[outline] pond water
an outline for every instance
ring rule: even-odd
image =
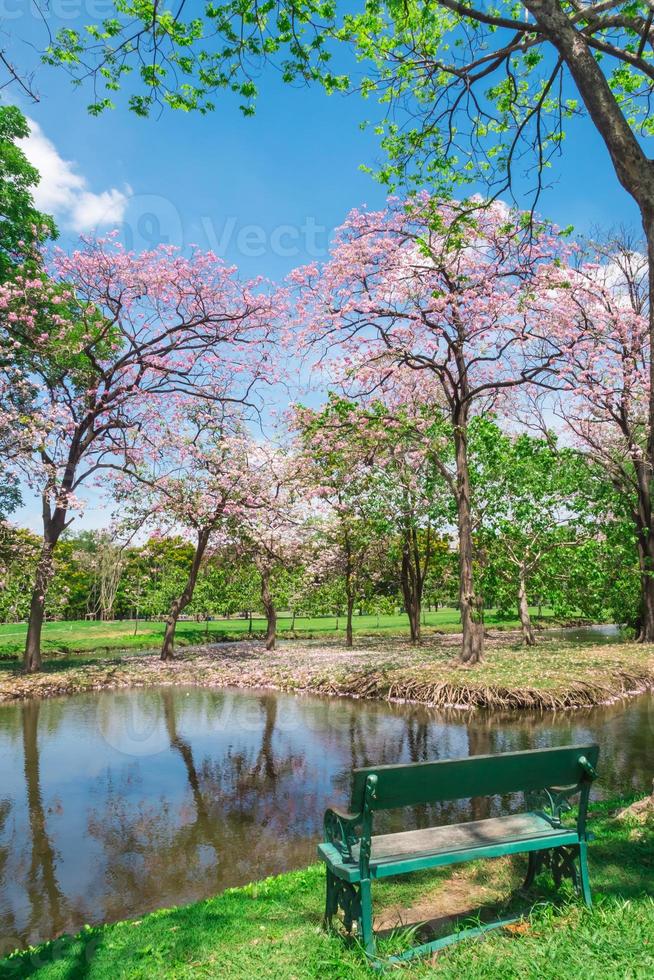
[[[545,630],[544,634],[548,637],[561,638],[577,646],[602,643],[614,643],[622,638],[622,628],[616,624],[596,624],[587,626],[550,628]]]
[[[79,929],[80,925],[141,915],[152,909],[200,899],[228,887],[313,862],[324,809],[328,802],[347,803],[351,769],[363,765],[436,759],[597,740],[601,746],[600,793],[649,789],[654,775],[654,700],[649,696],[586,714],[504,716],[490,713],[440,712],[412,706],[284,695],[263,691],[164,688],[110,692],[0,706],[0,952]],[[483,817],[512,801],[472,801],[402,815],[412,827],[464,816]]]

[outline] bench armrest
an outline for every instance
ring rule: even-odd
[[[593,765],[589,761],[584,755],[583,755],[578,758],[578,763],[581,769],[593,780],[597,778],[597,772]]]
[[[356,831],[356,826],[362,822],[362,814],[346,812],[334,807],[330,807],[325,811],[324,820],[324,834],[326,842],[333,844],[338,850],[344,859],[354,863],[352,852],[352,847],[359,842],[359,836]]]

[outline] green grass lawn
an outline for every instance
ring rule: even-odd
[[[42,649],[45,654],[87,653],[94,652],[102,654],[111,649],[144,649],[157,647],[163,635],[165,623],[142,621],[137,624],[133,621],[98,622],[94,621],[48,622],[44,625]],[[247,635],[249,627],[248,621],[243,619],[221,619],[203,623],[184,621],[178,623],[176,634],[177,645],[192,644],[229,639],[240,639]],[[361,634],[408,634],[408,618],[403,614],[394,616],[357,615],[354,620],[354,630]],[[302,618],[297,617],[293,634],[306,638],[327,636],[344,635],[345,620],[341,617]],[[27,624],[1,624],[0,629],[0,656],[22,653],[27,629]],[[457,632],[460,628],[460,618],[457,610],[445,608],[438,611],[425,613],[425,632]],[[520,627],[517,618],[500,616],[496,610],[487,610],[485,617],[488,628],[510,629]],[[292,624],[291,617],[279,617],[280,636],[288,635]],[[542,624],[555,623],[552,610],[544,609],[542,613]],[[260,634],[265,629],[265,619],[254,618],[253,631]],[[537,609],[531,612],[536,617]]]
[[[432,910],[438,914],[476,907],[484,918],[518,907],[526,912],[524,921],[510,931],[498,930],[482,941],[467,941],[445,950],[430,961],[415,961],[403,971],[403,976],[449,978],[555,980],[575,974],[585,980],[619,980],[654,977],[654,818],[643,824],[611,818],[615,803],[596,805],[591,813],[596,840],[590,849],[595,908],[589,912],[568,892],[556,893],[543,875],[529,901],[511,894],[524,869],[521,864],[506,859],[411,876],[375,885],[375,911],[391,908],[406,923],[416,921],[410,912]],[[321,927],[324,871],[318,866],[226,892],[203,903],[154,913],[134,921],[86,929],[74,938],[65,938],[0,961],[0,978],[36,977],[40,980],[119,980],[188,980],[205,977],[251,980],[258,977],[273,980],[363,980],[373,975],[356,943],[324,932]],[[401,929],[380,942],[380,952],[396,951],[415,939]]]

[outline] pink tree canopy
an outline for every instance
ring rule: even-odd
[[[103,470],[120,468],[127,452],[138,443],[138,433],[156,425],[160,416],[170,414],[180,398],[197,397],[214,416],[231,411],[234,406],[256,408],[258,384],[271,380],[272,350],[277,309],[275,298],[260,280],[242,283],[234,270],[211,253],[195,253],[186,258],[170,246],[137,255],[110,240],[87,242],[69,256],[57,251],[47,275],[23,275],[0,287],[0,331],[4,355],[0,367],[0,393],[11,373],[19,371],[27,387],[34,434],[18,461],[29,483],[43,498],[44,549],[34,593],[26,651],[26,669],[38,669],[40,632],[52,550],[77,504],[80,487]]]
[[[457,506],[460,562],[460,595],[463,629],[462,660],[473,663],[482,656],[481,597],[476,594],[473,578],[474,549],[467,454],[467,427],[471,412],[482,412],[496,407],[501,397],[523,385],[551,378],[569,340],[555,325],[559,313],[554,302],[559,289],[565,287],[572,248],[564,244],[556,229],[543,223],[527,238],[525,217],[497,203],[467,211],[454,202],[435,201],[425,193],[407,201],[391,201],[385,210],[374,212],[353,211],[337,233],[330,258],[322,267],[312,264],[296,271],[290,279],[298,291],[297,314],[300,342],[316,350],[337,384],[356,398],[375,396],[400,404],[406,400],[407,374],[426,377],[426,394],[435,382],[434,417],[443,413],[451,428],[455,474],[450,482]]]
[[[556,326],[560,343],[566,353],[559,363],[549,393],[537,392],[535,403],[558,415],[567,433],[610,477],[633,521],[641,573],[641,605],[639,639],[654,642],[654,510],[652,500],[652,449],[648,419],[651,377],[646,258],[639,252],[615,242],[613,252],[602,251],[593,261],[585,261],[571,274],[567,285],[551,292],[560,314]],[[530,402],[526,409],[533,413],[534,403]]]

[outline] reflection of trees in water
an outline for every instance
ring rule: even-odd
[[[654,698],[649,694],[634,700],[618,703],[611,706],[554,713],[521,713],[501,712],[489,714],[493,728],[492,751],[496,753],[575,744],[599,743],[600,749],[599,772],[601,777],[593,792],[639,792],[648,790],[654,777]]]
[[[177,903],[212,894],[225,887],[304,863],[313,857],[312,841],[307,839],[316,822],[317,799],[310,793],[298,793],[298,787],[308,784],[302,755],[296,751],[275,749],[276,697],[266,694],[257,699],[263,716],[259,745],[236,751],[230,748],[221,758],[196,759],[191,742],[179,733],[175,692],[161,691],[161,706],[171,749],[183,763],[187,798],[178,808],[171,800],[159,805],[130,805],[127,784],[107,783],[107,806],[91,815],[88,832],[104,847],[107,903],[102,915],[108,919],[173,902]],[[286,842],[280,856],[280,839]]]
[[[8,903],[3,902],[0,908],[0,956],[10,952],[17,943],[17,926],[16,917],[13,910]],[[0,885],[7,881],[8,861],[11,849],[15,846],[15,841],[10,838],[4,846],[0,847]],[[3,798],[0,802],[0,838],[4,838],[10,818],[12,807],[11,801]]]
[[[67,904],[57,879],[56,854],[48,834],[40,780],[40,764],[38,738],[38,727],[40,704],[37,700],[27,701],[21,706],[24,768],[29,824],[31,854],[25,884],[25,889],[30,907],[29,922],[20,932],[26,935],[58,935],[66,924]]]
[[[274,781],[278,775],[273,752],[273,738],[277,714],[277,699],[275,695],[264,695],[259,700],[265,716],[265,721],[262,734],[261,748],[255,764],[252,770],[252,777],[256,779],[263,774],[267,780]]]

